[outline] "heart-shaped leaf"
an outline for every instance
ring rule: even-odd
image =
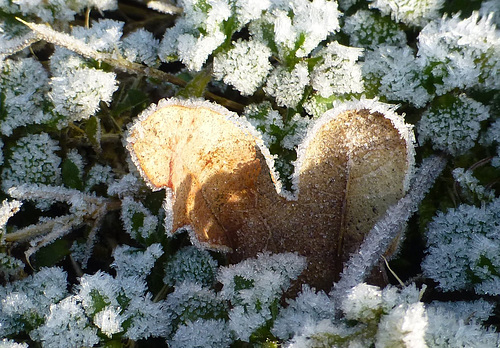
[[[233,262],[253,256],[264,250],[275,252],[295,251],[308,258],[308,267],[303,280],[318,288],[329,289],[341,270],[343,262],[355,251],[375,222],[403,196],[413,167],[413,133],[400,117],[386,105],[370,100],[347,103],[327,112],[312,125],[305,140],[299,145],[293,180],[294,192],[283,191],[273,169],[273,159],[258,133],[247,121],[222,107],[203,101],[185,101],[169,99],[147,109],[129,130],[128,147],[133,160],[143,177],[153,189],[168,188],[172,190],[172,232],[184,227],[191,231],[197,242],[212,249],[228,251]]]

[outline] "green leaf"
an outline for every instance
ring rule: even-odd
[[[77,165],[67,158],[63,160],[61,171],[62,169],[62,178],[63,182],[66,187],[81,190],[83,189],[83,182],[81,178],[81,173]]]
[[[87,137],[93,146],[94,148],[99,149],[101,148],[100,142],[101,136],[101,127],[99,118],[95,117],[90,117],[86,123],[85,126],[85,132],[87,136]]]
[[[37,268],[54,266],[57,263],[62,260],[68,255],[70,254],[69,243],[65,240],[59,239],[46,246],[39,249],[34,255],[34,260],[33,264],[36,264]]]
[[[145,217],[143,213],[139,212],[135,212],[133,215],[131,220],[132,224],[132,228],[135,233],[138,234],[139,229],[143,227],[144,223],[144,219]]]
[[[186,86],[177,93],[177,97],[190,98],[197,98],[202,97],[205,91],[207,85],[211,79],[211,72],[206,69],[196,74],[191,81],[188,82]]]

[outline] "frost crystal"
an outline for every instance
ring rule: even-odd
[[[489,118],[489,108],[463,94],[458,96],[447,95],[437,99],[432,107],[424,112],[418,125],[419,137],[420,141],[430,140],[434,148],[445,151],[455,156],[463,154],[473,147],[479,135],[480,126],[480,122]]]
[[[61,159],[54,153],[60,149],[58,143],[45,133],[40,134],[31,134],[19,139],[11,150],[12,154],[6,161],[6,164],[1,172],[2,188],[5,191],[12,187],[27,183],[36,183],[57,185],[61,183],[61,168],[60,170]]]
[[[376,346],[385,347],[401,347],[426,348],[427,346],[424,338],[428,322],[424,307],[422,303],[414,303],[407,305],[399,305],[381,319],[376,337]]]
[[[169,348],[206,347],[221,347],[219,348],[229,347],[232,342],[231,332],[229,330],[225,321],[211,319],[207,320],[203,319],[198,319],[194,321],[189,321],[179,327],[171,340],[169,340]]]
[[[500,198],[480,207],[462,204],[458,208],[449,210],[445,213],[439,213],[427,227],[427,236],[428,254],[422,263],[422,268],[425,275],[435,280],[443,290],[447,291],[475,289],[477,293],[495,295],[500,294],[500,279],[498,275],[500,268],[500,246],[499,242],[500,224]]]
[[[399,21],[412,26],[422,26],[431,20],[438,18],[440,14],[439,10],[443,7],[445,0],[376,0],[370,4],[371,7],[379,9],[383,15],[390,15],[395,21]]]
[[[150,245],[144,252],[126,245],[116,247],[113,253],[113,256],[115,260],[112,266],[117,272],[117,277],[122,278],[135,276],[145,280],[146,276],[150,273],[156,261],[163,253],[162,246],[158,243]]]
[[[492,23],[492,16],[480,18],[477,12],[470,17],[462,20],[457,14],[451,18],[444,17],[440,20],[429,23],[423,28],[418,37],[418,55],[422,62],[431,72],[434,77],[436,93],[440,95],[457,88],[463,89],[467,88],[480,87],[488,90],[500,88],[500,53],[500,36],[499,32]]]
[[[76,346],[93,346],[99,342],[99,338],[97,335],[97,329],[91,327],[83,309],[79,302],[73,297],[69,297],[56,304],[51,305],[50,309],[50,313],[47,318],[45,323],[36,330],[36,337],[42,342],[43,346],[56,348],[60,347],[62,348]]]
[[[140,190],[141,184],[138,179],[134,174],[126,174],[118,180],[109,184],[107,192],[109,196],[117,196],[121,198],[123,197],[132,196]]]
[[[179,250],[166,265],[165,270],[165,276],[163,280],[166,284],[172,286],[177,283],[181,283],[187,281],[199,284],[203,286],[212,286],[215,280],[215,275],[217,263],[211,256],[208,251],[192,246],[188,246]]]
[[[115,80],[116,75],[114,74],[91,68],[83,67],[82,68],[66,69],[61,69],[61,74],[52,77],[50,83],[51,87],[50,96],[54,104],[54,112],[64,116],[68,122],[76,121],[88,118],[96,113],[99,109],[99,103],[102,101],[106,103],[111,102],[112,94],[117,90],[117,84]],[[62,126],[67,125],[64,122]]]
[[[59,301],[65,297],[67,293],[66,274],[61,268],[43,268],[37,273],[22,280],[14,282],[0,288],[0,321],[2,324],[0,327],[0,335],[4,337],[12,333],[18,332],[26,329],[30,330],[40,324],[40,322],[49,312],[49,308],[52,303]]]
[[[116,10],[118,7],[117,0],[76,0],[76,4],[77,2],[81,8],[88,8],[90,7],[95,8],[100,11]]]
[[[229,313],[229,326],[234,332],[237,338],[247,342],[252,333],[272,318],[271,308],[277,305],[282,293],[290,286],[291,280],[296,279],[305,267],[305,259],[295,254],[289,253],[271,255],[267,254],[259,254],[256,259],[248,259],[232,266],[220,268],[217,279],[222,283],[223,287],[220,293],[221,298],[229,301],[233,307]]]
[[[422,69],[415,57],[412,49],[408,46],[400,47],[381,45],[373,51],[368,51],[365,56],[365,61],[362,67],[363,73],[366,79],[367,89],[376,95],[381,95],[390,100],[403,100],[409,102],[417,107],[423,107],[430,100],[431,96],[423,86],[422,75]]]
[[[108,306],[94,316],[94,323],[101,331],[103,333],[110,338],[111,338],[113,334],[123,331],[122,324],[125,319],[120,314],[121,309],[116,307]]]
[[[2,106],[2,112],[0,115],[0,133],[10,136],[13,130],[19,127],[31,124],[41,124],[50,121],[53,116],[44,110],[43,106],[46,101],[46,94],[48,90],[48,77],[47,73],[41,64],[32,58],[25,58],[17,61],[8,59],[0,64],[0,70],[1,74],[0,83],[0,95]]]
[[[439,301],[434,301],[430,304],[425,307],[428,309],[432,309],[436,312],[441,312],[448,311],[458,319],[467,322],[473,321],[482,322],[487,320],[493,313],[495,308],[495,304],[482,299],[471,301],[441,302]]]
[[[332,42],[325,48],[319,51],[316,55],[320,59],[320,63],[315,65],[311,74],[311,86],[320,93],[322,97],[326,98],[334,94],[360,93],[364,90],[361,72],[361,67],[357,62],[362,53],[361,49],[341,45],[336,42]]]
[[[494,191],[487,188],[480,184],[479,180],[473,176],[472,170],[464,170],[464,168],[457,168],[452,171],[453,178],[460,186],[461,192],[470,202],[474,202],[475,197],[482,201],[492,201],[494,198]]]
[[[398,25],[386,17],[382,17],[373,11],[363,10],[359,10],[354,14],[345,18],[345,23],[341,30],[349,35],[350,43],[352,46],[369,48],[374,49],[381,45],[401,47],[405,45],[407,40],[406,35],[398,26]]]
[[[4,200],[1,205],[0,208],[0,235],[3,235],[4,232],[5,234],[7,221],[11,217],[18,211],[22,204],[20,201],[14,200],[9,202],[8,200]]]
[[[122,41],[122,50],[124,55],[128,60],[145,64],[149,66],[157,66],[157,53],[159,44],[158,40],[154,38],[153,34],[141,28],[127,35]]]
[[[151,298],[151,294],[147,293],[146,295],[141,294],[137,294],[130,299],[130,303],[124,315],[126,317],[130,319],[130,326],[127,330],[125,336],[133,340],[146,339],[149,337],[166,337],[171,330],[167,315],[163,302],[153,302]]]
[[[224,82],[233,86],[244,95],[250,95],[254,93],[257,88],[261,85],[272,67],[269,61],[271,54],[271,50],[264,44],[256,40],[246,41],[238,40],[228,52],[217,55],[214,59],[213,75],[218,79],[223,79]]]
[[[114,179],[112,169],[109,165],[104,166],[99,164],[96,164],[90,168],[87,173],[86,181],[85,186],[85,191],[90,192],[95,186],[100,184],[109,185],[113,183]]]
[[[15,279],[19,277],[23,274],[25,265],[22,261],[15,258],[9,255],[0,252],[0,277],[1,277],[7,280],[11,279],[11,278]]]
[[[15,341],[4,338],[0,341],[0,348],[29,348],[28,344],[26,343],[16,343]]]
[[[221,31],[223,22],[229,18],[231,14],[231,10],[228,3],[222,0],[216,1],[183,0],[180,4],[183,9],[183,16],[177,20],[175,26],[167,30],[161,43],[159,49],[159,55],[162,60],[167,61],[178,58],[191,70],[196,71],[200,70],[210,54],[219,46],[223,43],[226,37],[224,33]]]
[[[43,22],[66,21],[70,21],[74,20],[75,15],[87,8],[94,8],[100,11],[113,10],[117,8],[117,0],[75,0],[71,1],[57,0],[14,0],[6,3],[7,4],[1,3],[2,9],[8,12],[16,14],[20,12],[24,15],[33,15],[39,17]],[[6,7],[8,3],[10,7]]]
[[[145,241],[156,231],[158,224],[158,218],[151,213],[141,202],[137,202],[132,198],[127,196],[122,199],[121,219],[125,230],[132,238],[141,241]]]
[[[264,11],[268,9],[271,5],[271,0],[261,0],[257,1],[251,0],[233,0],[234,5],[236,9],[236,17],[240,27],[244,26],[249,22],[253,20],[259,19]]]
[[[91,317],[108,305],[119,306],[117,299],[120,288],[112,276],[99,270],[93,275],[84,274],[80,279],[80,283],[77,288],[77,293],[76,297],[82,305],[86,313]]]
[[[80,26],[73,27],[72,34],[75,38],[79,39],[86,43],[92,49],[103,52],[112,52],[119,46],[119,40],[121,37],[124,23],[108,19],[102,19],[93,23],[91,28],[87,28]]]
[[[296,107],[302,98],[305,86],[309,83],[309,74],[306,62],[295,64],[293,70],[289,71],[284,67],[280,67],[273,70],[268,78],[264,91],[275,98],[278,105],[292,108]]]
[[[498,0],[486,0],[481,3],[481,7],[479,11],[479,13],[482,17],[486,17],[490,15],[492,15],[493,23],[495,23],[497,28],[500,28],[500,13],[498,10],[500,7],[500,1]]]
[[[184,323],[193,322],[199,319],[225,319],[227,316],[227,305],[222,299],[218,297],[214,291],[201,287],[201,285],[187,281],[176,285],[174,292],[168,295],[165,301],[165,309],[167,313],[174,331]]]
[[[382,293],[378,287],[362,283],[352,289],[342,303],[342,309],[347,319],[357,320],[362,322],[372,320],[378,316],[383,302],[382,299]]]
[[[40,0],[14,0],[13,3],[20,7],[19,9],[23,15],[34,15],[38,17],[45,22],[52,22],[55,20],[69,21],[73,20],[76,13],[75,10],[79,9],[67,4],[66,1],[60,0],[50,0],[46,1]]]
[[[441,307],[430,306],[427,310],[428,324],[427,331],[425,334],[426,341],[430,347],[442,348],[453,347],[482,347],[486,348],[491,347],[498,347],[500,343],[500,339],[499,334],[489,330],[485,330],[482,326],[469,319],[465,320],[456,316],[451,312]],[[469,315],[472,312],[464,312],[463,314]]]
[[[284,59],[294,59],[307,56],[320,42],[326,39],[329,34],[336,32],[339,28],[339,23],[338,18],[340,15],[335,1],[321,0],[305,1],[307,0],[294,0],[289,2],[278,1],[273,3],[269,9],[261,18],[255,21],[250,24],[250,33],[256,38],[264,42],[272,41],[273,46],[277,44],[278,54]]]
[[[306,327],[311,327],[322,320],[329,319],[333,319],[335,315],[335,307],[331,299],[322,291],[317,293],[306,285],[303,285],[301,293],[294,300],[287,300],[288,306],[280,311],[272,329],[272,333],[281,339],[288,339],[294,336],[303,334]]]

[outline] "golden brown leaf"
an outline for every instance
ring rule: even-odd
[[[318,288],[329,289],[341,270],[342,264],[351,252],[355,251],[369,230],[388,208],[403,196],[412,164],[413,147],[411,131],[396,114],[380,103],[369,101],[359,104],[347,104],[322,116],[309,131],[307,137],[299,147],[294,179],[296,192],[292,193],[281,192],[272,169],[272,159],[255,129],[249,123],[221,107],[205,102],[187,102],[171,99],[143,113],[129,131],[128,146],[134,161],[144,178],[154,189],[169,188],[173,190],[173,231],[188,225],[199,242],[213,249],[230,251],[230,258],[234,262],[253,256],[264,250],[275,252],[294,251],[308,258],[308,267],[302,280]]]

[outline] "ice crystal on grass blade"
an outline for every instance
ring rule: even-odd
[[[76,4],[69,5],[64,0],[51,0],[47,1],[39,0],[13,0],[12,3],[15,4],[23,15],[35,15],[45,22],[52,22],[55,20],[69,21],[73,20],[77,9]]]
[[[99,312],[105,307],[110,305],[118,307],[120,305],[117,299],[119,294],[120,286],[111,275],[98,270],[94,275],[84,274],[80,279],[77,289],[77,298],[84,308],[87,315],[92,316]]]
[[[360,284],[352,289],[342,303],[342,309],[347,319],[356,320],[363,322],[372,320],[379,316],[382,303],[382,292],[377,287],[364,284]]]
[[[165,276],[163,280],[165,284],[172,286],[178,283],[181,283],[187,281],[199,284],[203,286],[209,287],[213,285],[215,281],[215,274],[217,266],[217,262],[213,259],[208,251],[200,249],[194,246],[188,246],[179,250],[168,262],[165,267]]]
[[[390,286],[383,289],[363,283],[360,283],[350,290],[342,300],[339,306],[343,311],[344,317],[332,316],[316,322],[310,322],[293,338],[289,347],[413,347],[427,347],[424,338],[427,326],[427,318],[424,305],[419,301],[421,293],[413,284],[400,290]],[[325,306],[329,303],[322,301]]]
[[[62,179],[60,165],[62,159],[55,154],[60,148],[57,142],[51,138],[47,133],[41,133],[39,134],[31,134],[19,139],[16,143],[10,150],[11,155],[6,159],[6,163],[1,173],[2,184],[2,188],[5,192],[12,187],[27,183],[51,184],[56,185],[60,184]]]
[[[112,184],[114,181],[114,177],[112,168],[108,165],[103,165],[96,163],[88,171],[85,179],[85,191],[90,192],[98,185],[102,184],[107,186]]]
[[[0,113],[0,133],[10,136],[14,129],[25,125],[46,123],[52,119],[52,115],[45,108],[48,104],[46,98],[46,94],[48,90],[48,75],[41,63],[32,58],[23,58],[16,61],[10,59],[0,62],[0,70],[1,74],[0,83],[0,97],[2,108],[2,113]]]
[[[492,15],[492,21],[496,24],[497,28],[500,28],[500,13],[498,9],[500,8],[500,1],[498,0],[486,0],[488,1],[483,1],[481,4],[481,8],[479,9],[479,13],[482,17],[486,17],[490,15]]]
[[[452,95],[446,95],[436,99],[433,103],[430,108],[425,111],[418,125],[419,137],[420,141],[430,140],[435,148],[439,150],[443,150],[455,156],[463,154],[472,148],[479,135],[480,126],[480,122],[489,118],[489,108],[486,106],[468,97],[464,93],[458,96]]]
[[[214,59],[214,76],[218,79],[222,79],[225,83],[233,86],[244,95],[252,95],[258,87],[262,84],[272,67],[269,61],[271,54],[271,50],[264,44],[256,40],[244,41],[238,40],[229,51],[217,55]]]
[[[0,277],[5,280],[17,279],[23,274],[25,265],[22,261],[4,253],[0,253]]]
[[[123,335],[134,340],[146,338],[153,336],[166,336],[170,331],[169,324],[166,319],[166,313],[162,302],[154,303],[151,294],[147,290],[145,279],[150,272],[156,260],[162,253],[159,244],[154,244],[144,251],[135,250],[130,247],[121,247],[115,251],[115,260],[113,267],[117,269],[117,276],[115,277],[101,271],[93,275],[85,275],[80,278],[80,283],[77,287],[75,296],[84,309],[87,316],[101,328],[106,335],[116,333],[122,328]]]
[[[446,291],[463,290],[470,290],[474,289],[476,293],[496,295],[500,294],[500,277],[498,276],[500,268],[500,198],[479,207],[463,204],[455,209],[451,209],[444,213],[439,213],[428,226],[426,235],[428,248],[426,257],[422,263],[424,274],[438,282],[440,288]]]
[[[399,305],[381,319],[375,345],[383,347],[402,347],[423,348],[427,347],[424,337],[425,330],[428,325],[427,318],[424,307],[422,303],[415,303],[407,305]]]
[[[395,21],[399,22],[399,21],[412,26],[422,26],[431,20],[438,18],[440,15],[440,11],[444,4],[445,0],[375,0],[370,6],[379,10],[380,10],[383,15],[390,15]]]
[[[463,20],[457,14],[450,18],[444,17],[437,21],[431,22],[423,28],[418,37],[418,55],[425,67],[425,71],[432,74],[436,93],[440,95],[457,88],[463,89],[480,87],[486,90],[498,89],[500,85],[500,43],[500,33],[492,23],[492,16],[479,18],[478,12]]]
[[[456,317],[456,319],[461,320],[465,323],[474,321],[478,323],[485,322],[493,313],[495,309],[495,303],[480,299],[479,300],[447,302],[434,301],[426,306],[429,311],[433,310],[435,313],[439,312],[443,313],[447,311],[452,315]]]

